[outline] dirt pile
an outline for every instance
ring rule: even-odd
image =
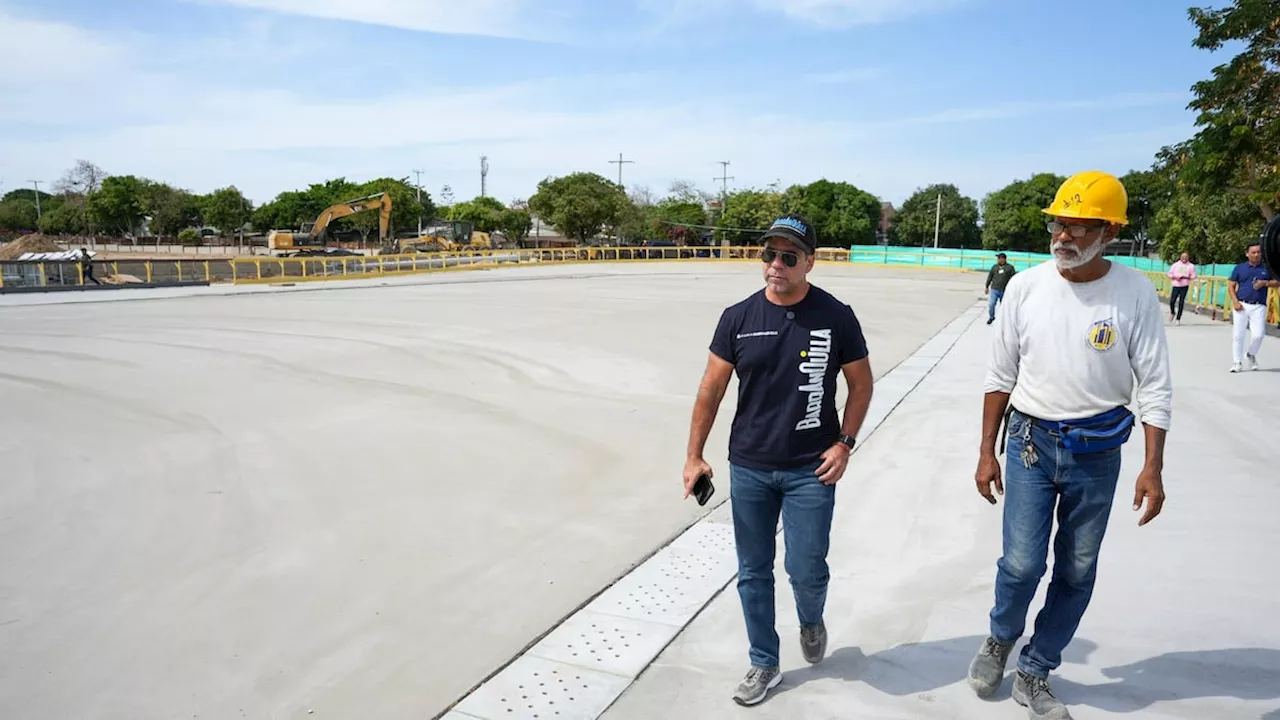
[[[37,233],[23,236],[0,247],[0,261],[7,260],[15,260],[23,254],[30,252],[60,252],[65,249],[55,243],[52,238]]]

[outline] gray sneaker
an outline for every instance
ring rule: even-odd
[[[752,706],[764,700],[768,691],[781,683],[782,673],[778,667],[762,668],[753,666],[738,687],[733,696],[735,702],[743,706]]]
[[[805,660],[811,664],[816,664],[822,661],[825,656],[827,641],[827,632],[824,623],[820,623],[811,627],[802,627],[800,634],[800,643]]]
[[[1029,675],[1019,670],[1012,691],[1012,697],[1019,704],[1028,708],[1029,717],[1033,720],[1071,720],[1071,716],[1065,706],[1052,693],[1047,679]]]
[[[968,682],[971,688],[981,697],[986,698],[993,694],[1003,682],[1006,666],[1013,644],[1001,644],[992,637],[988,637],[973,659],[969,669]]]

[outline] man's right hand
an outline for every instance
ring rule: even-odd
[[[686,462],[683,473],[684,497],[687,499],[692,493],[694,486],[701,474],[705,474],[712,478],[713,474],[711,467],[700,457],[695,458],[689,458]]]
[[[998,502],[992,492],[992,485],[994,484],[996,494],[1003,495],[1003,486],[999,462],[994,453],[985,451],[981,453],[975,477],[978,492],[993,505]]]
[[[1243,312],[1243,307],[1242,302],[1236,301],[1233,306],[1233,310],[1236,312]]]

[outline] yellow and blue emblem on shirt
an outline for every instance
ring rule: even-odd
[[[1115,345],[1117,338],[1117,331],[1115,326],[1111,319],[1105,319],[1094,323],[1090,326],[1087,337],[1089,345],[1095,350],[1101,352],[1108,350]]]

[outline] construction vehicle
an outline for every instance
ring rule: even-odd
[[[493,245],[490,233],[474,230],[474,224],[468,221],[454,220],[435,220],[423,230],[418,237],[400,241],[398,250],[405,253],[422,252],[448,252],[492,249]]]
[[[379,244],[385,248],[389,240],[389,232],[392,204],[390,195],[384,192],[332,205],[321,212],[308,233],[298,233],[287,231],[271,231],[268,237],[268,246],[271,251],[292,253],[303,249],[326,246],[328,239],[328,227],[334,221],[347,216],[375,209],[379,209]]]

